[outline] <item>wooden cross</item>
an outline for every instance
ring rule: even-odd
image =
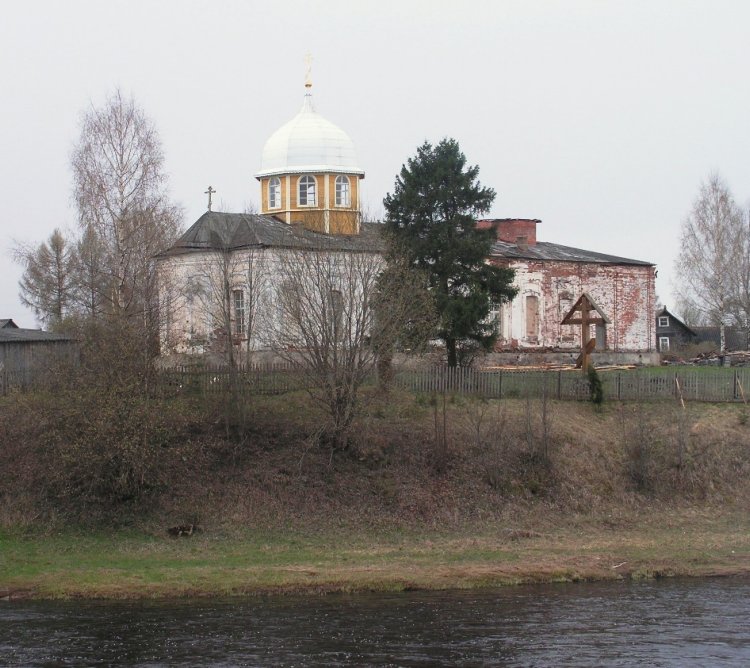
[[[562,325],[581,325],[581,353],[576,362],[576,368],[582,368],[583,374],[587,373],[590,362],[590,356],[596,346],[596,338],[590,338],[590,325],[607,325],[610,321],[587,293],[583,293],[566,315],[561,322]]]
[[[208,209],[209,213],[211,211],[212,203],[212,194],[216,193],[217,191],[213,189],[211,185],[209,185],[208,190],[203,193],[208,195]]]

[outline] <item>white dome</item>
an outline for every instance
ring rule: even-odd
[[[310,92],[305,95],[303,107],[295,117],[276,131],[266,142],[262,153],[261,170],[254,176],[259,177],[288,173],[327,172],[364,175],[364,171],[358,166],[353,142],[345,132],[316,112],[313,106]]]

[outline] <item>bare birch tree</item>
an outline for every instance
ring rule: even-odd
[[[180,212],[167,198],[161,143],[154,125],[137,106],[133,98],[127,98],[117,89],[101,108],[91,107],[82,117],[80,138],[72,154],[75,199],[82,229],[93,229],[106,252],[105,273],[101,284],[106,285],[108,293],[104,295],[107,309],[112,314],[147,313],[154,308],[155,288],[153,256],[176,238],[180,221]]]
[[[750,210],[746,208],[738,212],[738,217],[740,217],[738,234],[734,245],[733,260],[735,265],[730,273],[730,287],[732,296],[730,311],[736,323],[745,331],[746,335],[750,338]]]
[[[724,328],[728,320],[735,315],[738,302],[738,287],[741,282],[741,268],[747,253],[747,227],[742,210],[738,207],[727,185],[718,174],[713,174],[703,185],[690,213],[683,222],[680,239],[680,250],[675,269],[679,281],[677,293],[678,300],[703,314],[707,321],[720,326],[722,351],[726,348]]]

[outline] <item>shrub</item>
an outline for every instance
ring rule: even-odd
[[[166,485],[192,465],[194,457],[191,435],[202,415],[182,399],[160,397],[154,388],[152,368],[136,341],[115,333],[107,334],[99,331],[97,337],[84,336],[80,365],[53,369],[48,388],[29,394],[7,398],[0,415],[0,465],[15,486],[34,484],[38,503],[86,518],[96,509],[107,511],[123,504],[137,502]]]
[[[592,363],[588,368],[588,376],[590,400],[596,407],[600,407],[604,400],[604,396],[602,383],[597,371]]]

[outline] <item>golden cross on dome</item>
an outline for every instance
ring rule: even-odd
[[[305,87],[309,89],[312,87],[311,75],[312,59],[313,61],[311,54],[308,52],[305,57],[306,72],[305,81]]]

